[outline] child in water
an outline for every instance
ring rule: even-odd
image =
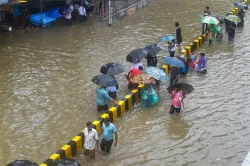
[[[194,50],[193,50],[190,55],[189,58],[189,66],[191,69],[195,69],[195,62],[197,59],[196,51]]]
[[[176,111],[176,113],[180,113],[181,110],[183,106],[183,100],[186,96],[184,91],[181,90],[176,86],[172,93],[171,92],[170,96],[172,100],[172,104],[170,110],[170,114],[174,114]]]
[[[203,73],[207,72],[206,71],[206,58],[204,53],[202,52],[201,51],[200,56],[199,60],[198,58],[196,62],[198,65],[196,69],[196,72]]]

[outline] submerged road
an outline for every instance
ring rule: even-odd
[[[50,28],[39,29],[26,34],[14,33],[11,35],[5,34],[1,36],[0,45],[0,78],[1,82],[0,91],[0,163],[6,164],[16,159],[29,159],[41,163],[83,129],[86,122],[95,120],[99,115],[96,110],[95,101],[95,85],[90,81],[93,76],[99,73],[99,69],[103,64],[111,61],[120,62],[129,68],[130,64],[125,61],[125,56],[133,49],[158,41],[160,37],[167,33],[175,34],[174,22],[179,21],[182,29],[184,45],[194,40],[201,33],[201,24],[199,18],[203,11],[205,6],[209,6],[213,15],[225,15],[232,7],[233,1],[215,0],[201,1],[197,0],[189,1],[153,0],[147,7],[132,15],[117,22],[111,27],[107,27],[101,23],[94,21],[89,21],[84,25],[75,24],[71,27],[54,26]],[[119,136],[118,146],[112,149],[111,155],[101,154],[96,155],[96,161],[89,160],[80,154],[76,158],[84,165],[149,165],[190,165],[194,166],[207,165],[224,165],[231,166],[240,165],[250,148],[249,109],[249,83],[249,61],[250,27],[248,11],[244,28],[237,30],[234,43],[227,42],[226,37],[210,46],[204,45],[202,49],[207,54],[208,64],[208,74],[200,75],[190,71],[182,80],[191,84],[195,87],[195,91],[185,99],[185,111],[179,116],[172,116],[168,114],[171,102],[166,90],[167,84],[163,85],[160,92],[160,102],[157,107],[142,110],[138,105],[116,123]],[[120,99],[128,92],[126,79],[121,74],[118,79],[121,84],[119,95]],[[161,51],[159,60],[166,56],[166,52]]]

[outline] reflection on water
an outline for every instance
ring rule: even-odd
[[[174,138],[182,139],[186,136],[189,131],[190,126],[188,124],[182,117],[178,115],[176,117],[175,115],[171,117],[167,122],[168,125],[167,129],[168,129],[167,131],[169,135],[170,135]]]
[[[97,116],[94,93],[96,86],[90,81],[104,63],[113,61],[122,63],[129,68],[131,64],[125,61],[125,57],[133,48],[142,47],[156,41],[165,34],[175,34],[174,21],[180,21],[183,34],[184,45],[192,41],[200,34],[201,27],[199,16],[203,11],[205,6],[210,6],[211,12],[217,15],[224,15],[232,6],[232,2],[222,0],[192,1],[184,1],[156,0],[135,14],[116,22],[112,27],[108,27],[101,23],[88,21],[85,25],[74,25],[70,27],[57,26],[36,30],[27,34],[17,33],[0,35],[0,78],[1,82],[0,91],[0,130],[1,139],[0,144],[0,163],[5,164],[13,160],[23,158],[33,160],[40,163],[45,160],[84,128],[87,121],[94,121]],[[141,109],[138,104],[116,123],[119,136],[118,146],[112,149],[112,153],[108,155],[101,153],[96,156],[96,160],[88,160],[80,154],[76,157],[83,165],[179,165],[221,165],[234,166],[240,164],[250,147],[249,110],[249,54],[249,22],[246,18],[244,30],[237,30],[235,42],[227,42],[225,37],[222,42],[217,42],[210,46],[204,45],[202,49],[206,54],[208,61],[208,71],[206,75],[199,75],[194,72],[190,72],[182,80],[194,85],[195,91],[185,99],[185,111],[179,116],[169,116],[171,101],[166,90],[168,82],[161,87],[158,106],[150,109]],[[119,94],[120,99],[128,92],[126,87],[127,83],[122,74],[117,77],[121,84]],[[167,55],[164,51],[159,54],[159,62]]]

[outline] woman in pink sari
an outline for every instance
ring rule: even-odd
[[[176,87],[174,91],[173,89],[173,91],[170,95],[170,96],[172,100],[172,104],[170,110],[170,114],[174,114],[176,111],[176,113],[180,113],[181,109],[183,106],[183,100],[185,97],[186,96],[184,91],[180,90],[177,88]]]

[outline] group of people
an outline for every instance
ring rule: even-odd
[[[202,23],[202,34],[207,34],[209,43],[213,43],[215,39],[215,38],[220,39],[222,39],[224,30],[226,31],[228,36],[228,40],[230,41],[234,40],[235,32],[236,27],[243,27],[244,25],[244,21],[245,13],[243,9],[241,8],[239,8],[239,13],[238,11],[237,15],[241,20],[242,21],[237,24],[234,22],[228,20],[223,17],[217,17],[219,24],[218,25]],[[206,8],[205,6],[205,11],[203,12],[203,16],[211,16],[211,13],[208,6]],[[227,12],[226,17],[230,15],[230,13],[228,13]],[[225,28],[224,29],[224,24],[225,24]]]
[[[84,22],[87,20],[87,12],[83,2],[81,2],[79,6],[75,5],[75,7],[71,1],[69,4],[68,4],[64,7],[59,10],[61,10],[60,12],[64,17],[66,25],[72,25],[72,14],[76,9],[77,13],[77,18],[79,23]]]

